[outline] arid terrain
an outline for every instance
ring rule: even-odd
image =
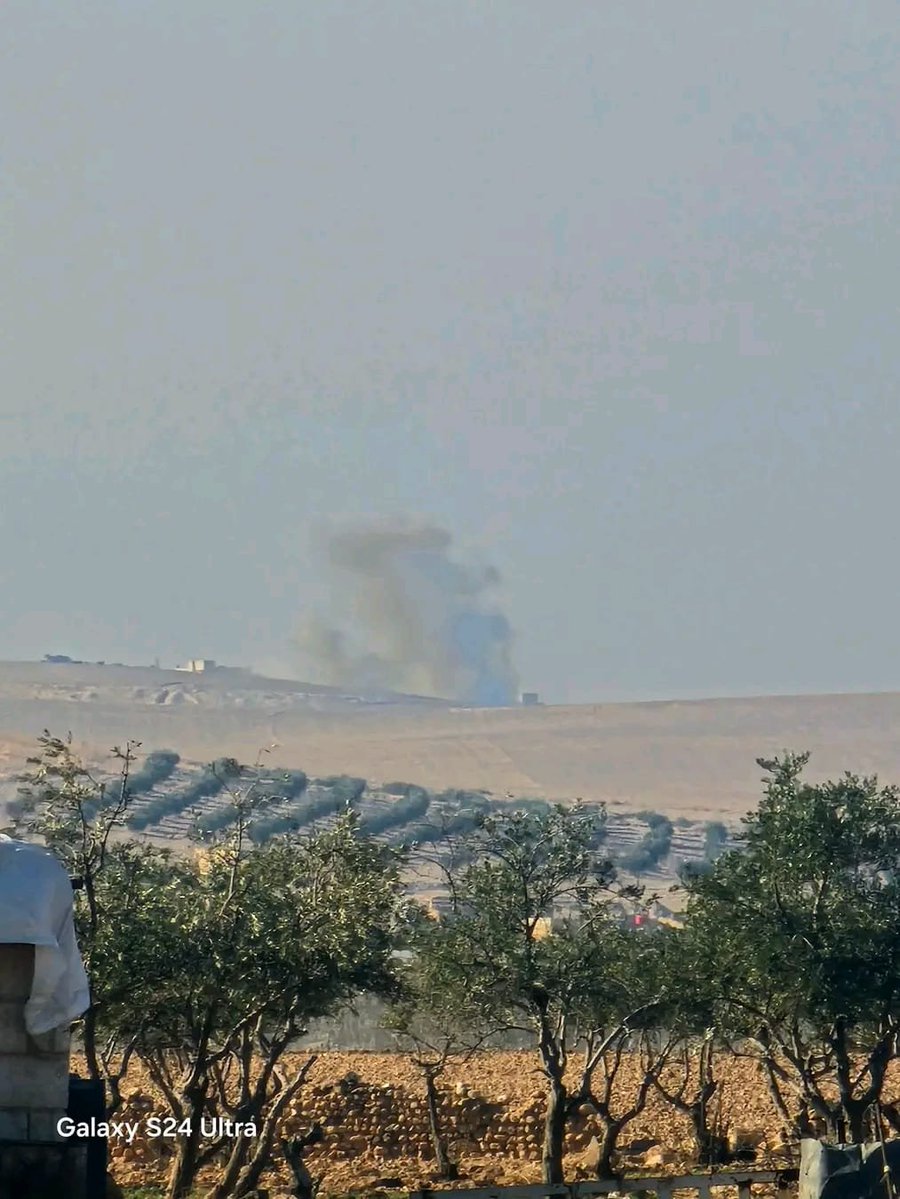
[[[311,1173],[323,1176],[322,1193],[342,1194],[370,1187],[384,1176],[400,1178],[405,1190],[434,1184],[434,1163],[428,1135],[422,1079],[406,1056],[400,1054],[324,1053],[316,1060],[307,1085],[290,1106],[284,1133],[294,1135],[318,1121],[326,1131],[324,1143],[308,1152]],[[459,1186],[520,1184],[540,1181],[539,1159],[544,1107],[542,1079],[533,1053],[485,1052],[469,1065],[451,1067],[443,1079],[443,1117],[450,1132],[450,1145],[463,1170]],[[779,1121],[754,1063],[733,1058],[720,1062],[720,1127],[731,1135],[759,1142],[757,1165],[783,1166],[790,1163]],[[636,1173],[679,1173],[693,1167],[688,1123],[654,1094],[643,1114],[623,1134],[620,1168]],[[139,1136],[132,1145],[111,1144],[111,1170],[121,1185],[162,1181],[166,1166],[167,1144]],[[166,1113],[159,1095],[138,1067],[128,1075],[125,1106],[116,1119],[137,1120]],[[589,1147],[595,1131],[591,1115],[581,1117],[567,1139],[566,1178],[589,1176]],[[637,1085],[637,1063],[624,1063],[620,1096],[626,1100]]]
[[[760,758],[788,748],[813,751],[812,776],[877,772],[887,783],[900,777],[900,694],[816,696],[563,707],[467,708],[415,697],[357,696],[228,671],[199,676],[124,667],[19,664],[0,666],[0,787],[12,799],[15,776],[44,728],[61,735],[69,732],[100,772],[114,768],[110,748],[138,738],[146,751],[170,749],[181,755],[175,771],[138,798],[137,809],[186,792],[205,762],[227,754],[251,762],[268,745],[272,765],[309,774],[304,803],[320,801],[333,774],[369,780],[363,815],[383,815],[401,795],[386,784],[398,779],[435,792],[485,790],[499,803],[509,798],[605,802],[610,812],[610,842],[627,849],[642,835],[648,810],[667,814],[673,822],[670,860],[702,854],[709,821],[721,820],[733,828],[760,796]],[[324,1040],[308,1084],[288,1110],[287,1135],[321,1122],[326,1139],[308,1158],[325,1194],[346,1194],[391,1176],[410,1189],[430,1184],[435,1176],[421,1080],[407,1057],[386,1052],[345,1051],[338,1046],[369,1044],[360,1027],[346,1027]],[[494,1051],[446,1073],[444,1110],[465,1185],[537,1182],[544,1103],[541,1075],[533,1053]],[[718,1119],[721,1130],[748,1130],[759,1145],[759,1164],[787,1164],[783,1130],[753,1063],[732,1058],[721,1062]],[[623,1137],[622,1168],[635,1171],[679,1170],[691,1166],[690,1136],[686,1121],[656,1096]],[[165,1177],[169,1145],[139,1137],[133,1145],[111,1145],[111,1170],[122,1184],[151,1184]],[[128,1075],[122,1121],[167,1113],[148,1078],[135,1066]],[[588,1176],[594,1117],[585,1111],[568,1136],[566,1177]],[[185,841],[194,810],[176,805],[139,835]],[[622,1072],[623,1099],[635,1084],[637,1066],[631,1062]],[[202,816],[222,801],[214,795],[195,805]]]
[[[106,760],[110,747],[134,737],[147,749],[171,748],[188,761],[204,762],[222,754],[253,761],[262,747],[275,743],[270,762],[318,775],[349,774],[376,781],[405,780],[425,787],[486,789],[496,795],[607,802],[611,811],[653,808],[674,818],[734,820],[754,805],[760,792],[757,759],[787,748],[812,750],[811,776],[822,777],[847,771],[876,772],[886,781],[900,780],[900,693],[701,700],[559,707],[460,708],[441,701],[388,696],[360,697],[302,683],[273,680],[229,670],[197,675],[144,668],[72,664],[0,663],[0,775],[10,778],[45,727],[63,736],[68,730],[96,761]]]

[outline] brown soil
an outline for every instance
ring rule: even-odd
[[[212,676],[208,679],[145,669],[0,663],[0,754],[9,753],[7,768],[16,767],[43,727],[63,736],[68,729],[89,756],[101,759],[129,737],[141,740],[145,750],[169,746],[188,760],[207,761],[225,753],[253,762],[262,747],[276,743],[270,765],[305,769],[311,774],[349,773],[375,781],[406,780],[435,789],[456,787],[565,800],[605,800],[612,810],[649,808],[695,820],[736,818],[757,805],[761,788],[757,758],[773,756],[786,748],[812,751],[810,778],[832,777],[846,770],[880,774],[887,782],[900,777],[900,694],[806,696],[464,710],[431,704],[370,705],[305,693],[306,684]],[[183,703],[166,702],[177,693]]]
[[[406,1056],[363,1053],[321,1053],[305,1088],[291,1106],[282,1133],[291,1136],[319,1121],[325,1129],[325,1144],[310,1151],[308,1159],[313,1175],[323,1175],[323,1193],[342,1194],[368,1187],[385,1175],[402,1179],[405,1189],[435,1185],[434,1162],[428,1138],[421,1079]],[[487,1052],[469,1064],[450,1068],[442,1081],[452,1146],[461,1166],[462,1180],[456,1186],[513,1185],[540,1181],[539,1159],[544,1105],[542,1079],[534,1056],[527,1053]],[[734,1058],[721,1062],[720,1126],[733,1132],[747,1129],[760,1144],[758,1164],[783,1165],[789,1163],[779,1122],[754,1063]],[[629,1126],[622,1138],[622,1169],[659,1174],[661,1156],[666,1160],[661,1172],[683,1172],[693,1167],[689,1124],[657,1096],[652,1096],[646,1112]],[[117,1141],[111,1144],[111,1169],[119,1184],[137,1185],[163,1181],[166,1171],[167,1144],[140,1135],[131,1147]],[[168,1113],[141,1069],[133,1069],[125,1085],[126,1105],[115,1119],[130,1120]],[[568,1135],[566,1172],[569,1179],[588,1176],[581,1159],[594,1133],[593,1117],[584,1115]],[[637,1062],[625,1061],[621,1073],[620,1100],[633,1093],[637,1078]],[[647,1140],[659,1143],[648,1157],[645,1144],[628,1153],[628,1146]],[[279,1184],[287,1186],[287,1176],[279,1169]],[[214,1169],[203,1180],[213,1181]]]

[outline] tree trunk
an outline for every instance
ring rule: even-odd
[[[842,1105],[842,1124],[849,1138],[850,1143],[859,1144],[866,1140],[866,1115],[869,1109],[869,1105],[859,1100],[845,1099]]]
[[[865,1140],[865,1116],[873,1098],[877,1098],[880,1087],[873,1085],[873,1093],[867,1098],[854,1097],[853,1069],[850,1052],[850,1043],[844,1020],[837,1019],[830,1039],[835,1055],[835,1070],[838,1084],[839,1106],[835,1121],[838,1143],[848,1142],[858,1144]],[[871,1082],[876,1083],[876,1053],[869,1058],[869,1068],[873,1073]]]
[[[597,1169],[597,1178],[603,1180],[613,1179],[618,1177],[612,1166],[612,1157],[617,1147],[619,1136],[626,1122],[613,1120],[605,1123],[600,1144],[600,1151]]]
[[[726,1159],[728,1147],[727,1139],[709,1129],[706,1106],[698,1102],[689,1105],[688,1115],[692,1125],[698,1164],[709,1167],[723,1164]]]
[[[306,1148],[323,1140],[322,1126],[314,1125],[308,1132],[288,1142],[283,1140],[280,1145],[294,1180],[294,1184],[291,1193],[297,1199],[315,1199],[318,1190],[319,1180],[313,1179],[305,1163],[304,1156]]]
[[[224,1199],[240,1193],[237,1188],[241,1172],[246,1162],[249,1145],[245,1136],[242,1134],[235,1138],[230,1148],[223,1172],[215,1186],[210,1192],[208,1199]]]
[[[678,1092],[671,1093],[664,1088],[660,1080],[656,1080],[656,1087],[670,1105],[687,1117],[691,1125],[695,1146],[695,1153],[698,1165],[711,1166],[722,1164],[726,1160],[727,1140],[713,1132],[710,1126],[709,1106],[719,1087],[713,1072],[713,1043],[707,1040],[701,1048],[698,1060],[698,1080],[690,1099],[684,1097],[690,1075],[690,1060],[686,1052],[683,1063],[684,1085]]]
[[[206,1097],[207,1089],[205,1085],[194,1087],[184,1095],[184,1118],[190,1120],[190,1134],[177,1136],[174,1157],[167,1186],[166,1199],[188,1199],[192,1191],[198,1166],[197,1161],[200,1145],[201,1123]]]
[[[564,1140],[567,1118],[566,1101],[567,1095],[565,1086],[557,1071],[551,1077],[548,1097],[542,1157],[542,1179],[544,1183],[557,1184],[564,1182],[563,1171]]]
[[[253,1138],[242,1132],[234,1138],[228,1158],[219,1180],[206,1199],[243,1199],[256,1194],[263,1177],[271,1163],[272,1151],[286,1106],[303,1085],[310,1069],[317,1059],[315,1055],[311,1055],[295,1078],[274,1095],[267,1099],[263,1080],[258,1080],[255,1094],[237,1113],[239,1123],[253,1122],[258,1134]],[[301,1157],[304,1147],[322,1140],[322,1129],[316,1124],[300,1147]],[[263,1117],[263,1111],[268,1103],[268,1113]],[[291,1142],[295,1147],[299,1141]]]
[[[427,1068],[424,1071],[429,1129],[437,1163],[438,1176],[440,1180],[450,1181],[458,1178],[458,1166],[450,1159],[447,1141],[440,1114],[434,1070]]]
[[[94,1081],[103,1081],[104,1077],[100,1065],[96,1042],[96,1009],[93,1001],[84,1016],[82,1027],[82,1041],[89,1077]]]

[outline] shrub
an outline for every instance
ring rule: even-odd
[[[728,829],[722,822],[713,821],[706,824],[705,829],[704,853],[707,860],[715,860],[726,846],[729,836]]]
[[[620,865],[630,873],[639,874],[656,866],[670,852],[673,832],[673,826],[669,819],[657,813],[643,813],[650,827],[636,847],[622,854],[619,858]],[[650,817],[654,818],[651,823]]]
[[[428,792],[422,788],[412,786],[403,798],[399,798],[386,809],[364,817],[360,823],[361,830],[370,835],[374,835],[392,828],[402,827],[414,820],[418,820],[427,813],[432,798]]]

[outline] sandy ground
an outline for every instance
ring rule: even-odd
[[[17,767],[44,727],[60,735],[69,731],[97,759],[130,737],[142,741],[144,749],[173,748],[189,759],[204,761],[226,753],[252,762],[264,745],[277,744],[269,762],[315,774],[350,773],[376,781],[403,780],[431,787],[487,788],[496,794],[607,801],[612,808],[651,808],[699,820],[740,815],[756,804],[761,772],[755,760],[787,748],[812,750],[811,777],[833,776],[847,770],[877,773],[888,782],[900,777],[900,694],[789,697],[474,710],[427,702],[370,704],[302,684],[229,675],[199,678],[149,669],[0,663],[0,777]]]

